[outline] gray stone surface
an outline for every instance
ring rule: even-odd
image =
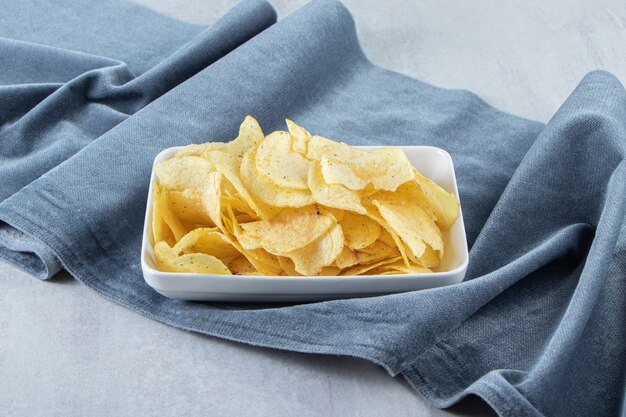
[[[0,261],[0,416],[149,416],[153,415],[312,416],[415,416],[482,415],[487,412],[480,404],[472,403],[444,411],[432,408],[402,380],[390,378],[381,368],[357,359],[294,354],[250,347],[193,334],[160,324],[108,301],[63,273],[55,282],[41,282]],[[470,89],[500,109],[546,122],[587,71],[599,68],[607,69],[626,81],[626,8],[622,0],[554,0],[470,1],[436,0],[406,1],[345,0],[354,15],[364,49],[373,62],[439,86]],[[211,23],[236,2],[232,0],[137,0],[144,5],[178,18],[198,23]],[[274,0],[281,17],[303,4],[302,0]]]

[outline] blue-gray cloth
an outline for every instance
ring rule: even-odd
[[[0,257],[44,280],[63,269],[107,298],[169,325],[249,344],[296,351],[361,357],[381,365],[392,375],[402,375],[437,407],[446,407],[474,393],[504,416],[579,416],[624,415],[626,360],[626,91],[612,75],[597,71],[586,76],[547,125],[499,112],[468,91],[440,89],[372,65],[361,52],[350,13],[337,1],[315,1],[279,22],[271,6],[261,0],[243,2],[209,28],[177,22],[129,3],[66,0],[0,1],[0,233]],[[145,204],[152,159],[164,147],[232,138],[245,115],[253,114],[267,131],[282,127],[287,116],[316,133],[355,144],[429,144],[447,149],[454,159],[471,252],[467,279],[459,285],[403,294],[296,305],[266,305],[183,302],[162,297],[143,282],[139,257]]]

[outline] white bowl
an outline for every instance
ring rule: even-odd
[[[431,274],[417,274],[309,277],[297,276],[254,276],[220,275],[162,272],[157,270],[153,250],[153,239],[151,231],[151,215],[152,187],[150,187],[145,219],[141,259],[142,270],[145,281],[159,293],[169,298],[189,300],[220,301],[261,301],[270,302],[311,301],[355,297],[361,297],[403,292],[439,287],[458,283],[462,281],[466,272],[468,261],[468,250],[462,213],[450,229],[444,232],[446,248],[441,265]],[[411,163],[422,173],[448,191],[459,197],[452,159],[447,152],[439,148],[427,146],[401,146]],[[160,152],[155,159],[154,164],[172,158],[180,147],[173,147]],[[367,150],[372,150],[379,147],[364,146],[356,148]],[[156,177],[153,170],[150,182],[155,181]]]

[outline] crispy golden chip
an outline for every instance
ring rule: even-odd
[[[264,275],[281,275],[282,269],[278,261],[278,257],[273,255],[269,253],[263,249],[247,250],[241,249],[242,252],[254,266],[254,267]]]
[[[394,258],[400,256],[400,252],[396,248],[390,247],[380,241],[375,241],[370,245],[358,251],[356,251],[357,263],[362,264],[367,264],[380,261],[384,259],[390,258]]]
[[[408,202],[419,205],[428,215],[432,220],[436,220],[436,216],[432,207],[416,181],[412,180],[401,185],[395,192],[383,191],[378,191],[367,200],[376,199],[395,201],[399,204],[402,202]],[[436,252],[427,244],[426,249],[423,255],[417,258],[411,250],[407,251],[407,255],[411,262],[419,264],[428,267],[435,267],[439,265],[442,252]],[[387,244],[392,245],[388,240]],[[384,239],[388,239],[386,235]]]
[[[152,213],[152,230],[153,242],[165,241],[171,236],[173,237],[171,231],[163,219],[161,212],[160,205],[161,205],[160,200],[161,200],[160,193],[161,193],[160,186],[157,182],[152,184],[153,190]]]
[[[335,221],[340,222],[343,218],[345,211],[341,209],[337,209],[332,207],[323,206],[322,208],[321,206],[321,210],[328,212],[335,220]]]
[[[160,184],[169,190],[184,190],[188,188],[194,188],[201,189],[205,186],[207,176],[213,169],[211,163],[203,158],[194,156],[187,156],[179,158],[174,158],[167,160],[155,165],[154,170],[159,180]]]
[[[288,130],[293,139],[292,144],[292,150],[301,154],[306,155],[308,143],[311,137],[310,133],[303,128],[292,121],[288,119],[286,119]]]
[[[176,241],[182,238],[187,233],[186,229],[179,219],[175,215],[170,208],[170,204],[166,188],[156,184],[155,185],[154,193],[155,197],[155,202],[158,206],[158,212],[165,223],[173,234]]]
[[[244,153],[249,149],[256,146],[264,140],[264,136],[261,128],[258,122],[251,116],[246,116],[243,122],[240,126],[238,137],[222,146],[216,146],[215,149],[206,149],[204,153],[205,158],[212,150],[219,150],[231,155],[240,163],[243,158]]]
[[[201,253],[193,253],[189,254],[183,255],[171,261],[170,264],[176,269],[180,268],[179,272],[185,272],[205,274],[211,274],[232,275],[227,266],[217,258],[213,256]]]
[[[356,265],[359,261],[358,262],[357,254],[349,248],[344,244],[341,254],[335,259],[335,264],[338,268],[343,269]]]
[[[280,266],[283,270],[284,274],[288,276],[300,276],[303,274],[301,274],[295,270],[295,266],[293,262],[290,258],[280,256],[277,258]]]
[[[199,228],[190,232],[177,242],[173,249],[177,254],[184,253],[202,253],[214,256],[226,263],[241,254],[232,240],[221,232],[213,228]]]
[[[296,271],[303,275],[316,275],[321,272],[323,268],[332,264],[342,251],[344,238],[340,225],[334,225],[328,233],[325,233],[316,240],[305,246],[284,255],[293,261]]]
[[[194,188],[189,188],[182,191],[172,190],[168,192],[170,207],[175,216],[183,223],[213,225],[212,219],[206,209],[203,200],[201,190]]]
[[[311,191],[313,198],[319,203],[328,207],[352,211],[363,214],[365,213],[365,208],[361,205],[360,198],[358,193],[343,186],[338,184],[327,184],[323,178],[320,165],[318,161],[311,161],[308,173],[308,186]]]
[[[250,147],[258,145],[264,138],[261,128],[257,121],[252,116],[246,116],[240,127],[238,137],[229,142],[210,142],[202,144],[194,144],[188,145],[179,150],[175,157],[179,158],[187,156],[202,156],[209,152],[218,150],[232,155],[237,156],[241,159],[245,151]]]
[[[315,206],[298,209],[285,209],[273,219],[241,224],[243,231],[240,236],[241,245],[247,249],[254,249],[263,248],[270,253],[281,256],[287,253],[303,247],[314,241],[335,224],[334,218],[323,213]]]
[[[255,159],[257,171],[264,177],[276,185],[282,188],[291,188],[304,190],[308,190],[307,183],[308,161],[299,153],[292,150],[292,141],[291,136],[288,132],[282,131],[276,131],[269,135],[261,142],[257,148]]]
[[[381,232],[379,237],[378,240],[387,245],[391,247],[396,247],[396,242],[393,237],[385,228],[381,227]]]
[[[191,231],[186,234],[180,239],[177,242],[171,249],[174,253],[177,256],[184,252],[192,253],[197,251],[193,250],[193,246],[197,243],[200,238],[206,234],[214,232],[218,229],[212,228],[199,228]]]
[[[342,159],[334,157],[334,153],[322,155],[320,161],[322,174],[327,184],[340,184],[352,190],[363,190],[370,184],[377,189],[394,191],[397,187],[413,178],[413,168],[403,151],[398,148],[381,148],[370,152],[363,152],[360,156],[349,159]]]
[[[231,206],[234,211],[238,216],[245,216],[250,220],[240,220],[240,222],[254,221],[260,219],[256,214],[241,198],[233,197],[224,194],[224,190],[222,190],[222,205],[227,204]]]
[[[215,167],[231,184],[243,201],[260,217],[265,219],[270,218],[277,212],[274,209],[263,202],[253,198],[243,181],[242,175],[239,170],[239,163],[235,156],[219,151],[212,151],[204,156],[213,163]]]
[[[196,156],[201,157],[207,149],[216,150],[221,149],[226,146],[226,143],[220,142],[210,142],[202,144],[192,144],[185,146],[178,151],[175,156],[176,158],[180,158],[188,156]]]
[[[432,181],[422,175],[416,170],[414,170],[415,179],[419,185],[429,203],[432,208],[433,212],[437,219],[437,224],[442,228],[447,229],[451,227],[459,216],[460,205],[455,196],[449,193]]]
[[[247,188],[257,201],[263,202],[266,206],[281,207],[302,207],[315,203],[309,190],[304,190],[292,188],[281,188],[261,176],[257,170],[255,162],[256,148],[251,148],[244,156],[241,167],[241,177]]]
[[[355,275],[362,275],[371,270],[383,265],[403,260],[399,257],[395,257],[397,258],[392,258],[383,260],[376,263],[369,264],[363,265],[357,265],[351,268],[349,268],[341,272],[341,275],[348,275],[346,276]]]
[[[201,253],[195,253],[178,256],[175,250],[169,247],[166,242],[157,242],[154,247],[155,257],[159,270],[167,272],[199,273],[204,274],[218,274],[231,275],[231,273],[224,263],[215,257]]]
[[[229,270],[231,271],[233,275],[258,275],[259,273],[249,260],[244,256],[238,256],[231,261],[228,265]]]
[[[441,253],[434,250],[429,246],[431,245],[426,245],[426,249],[422,256],[418,258],[415,258],[410,250],[406,252],[411,262],[411,263],[419,265],[430,268],[435,268],[439,266],[441,260],[440,255]]]
[[[153,247],[154,251],[155,259],[157,266],[160,271],[169,272],[177,272],[170,264],[172,260],[178,257],[178,254],[164,241],[160,241],[155,243]]]
[[[426,273],[439,266],[444,253],[443,229],[450,227],[459,216],[459,204],[455,197],[414,169],[401,149],[388,147],[367,152],[320,136],[314,136],[291,120],[287,120],[288,132],[276,131],[265,137],[257,121],[248,115],[240,127],[238,137],[231,141],[189,145],[179,151],[173,159],[157,164],[154,169],[159,181],[154,184],[151,225],[157,267],[163,271],[250,275],[342,275]]]
[[[202,144],[194,144],[188,145],[179,150],[175,157],[180,158],[187,156],[202,156],[213,151],[222,151],[238,158],[242,160],[243,155],[250,147],[258,145],[264,138],[261,128],[257,121],[252,116],[247,116],[240,126],[238,137],[229,142],[210,142]]]
[[[440,230],[429,215],[415,202],[410,202],[390,200],[372,200],[373,204],[378,208],[381,215],[387,222],[390,226],[406,244],[416,258],[421,257],[426,250],[426,244],[430,245],[436,251],[443,253],[443,238]]]
[[[224,232],[224,227],[222,221],[222,188],[223,176],[220,172],[216,171],[208,175],[206,186],[203,191],[202,196],[202,202],[205,210],[212,222],[220,229]]]
[[[249,250],[244,248],[241,242],[238,238],[242,235],[242,230],[236,217],[231,207],[227,203],[226,208],[226,214],[223,218],[225,227],[235,246],[249,261],[259,272],[262,275],[279,275],[282,273],[282,269],[279,264],[276,256],[269,254],[263,249],[257,249]]]
[[[412,274],[430,273],[434,272],[430,269],[421,265],[411,264],[408,266],[401,261],[397,261],[376,268],[369,271],[372,274],[380,275],[401,274]]]
[[[404,245],[401,239],[385,220],[380,215],[378,211],[374,205],[369,205],[366,207],[367,211],[367,216],[378,223],[386,233],[386,234],[381,233],[381,237],[383,237],[383,243],[384,243],[391,247],[395,247],[399,251],[402,258],[405,264],[409,266],[409,259],[408,259]],[[387,236],[388,234],[394,244],[389,244],[384,241],[389,241]]]
[[[341,271],[341,269],[335,266],[331,265],[330,266],[326,266],[322,268],[322,270],[316,275],[321,276],[338,276]]]
[[[374,199],[378,200],[405,201],[419,205],[433,220],[437,220],[434,210],[425,194],[422,191],[416,180],[411,180],[404,183],[393,192],[383,190],[379,190],[369,195],[365,200],[370,201]]]
[[[374,243],[379,237],[381,233],[381,228],[379,224],[366,216],[349,212],[346,212],[343,217],[340,223],[344,233],[346,245],[354,250],[362,249]]]
[[[313,135],[308,142],[307,151],[307,159],[321,161],[323,156],[332,157],[333,160],[348,160],[357,159],[363,156],[366,152],[352,147],[342,142],[338,142],[319,136]]]

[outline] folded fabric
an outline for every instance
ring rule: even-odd
[[[370,64],[360,49],[351,16],[339,2],[316,0],[274,25],[275,13],[264,1],[243,2],[209,29],[179,23],[126,3],[109,2],[91,16],[80,1],[57,6],[46,2],[16,7],[4,0],[0,26],[0,177],[0,256],[42,279],[50,278],[63,266],[75,277],[108,298],[155,319],[188,330],[260,346],[305,352],[355,356],[373,361],[393,375],[402,375],[437,407],[447,407],[469,394],[479,395],[501,415],[614,415],[622,413],[626,359],[626,224],[626,93],[616,78],[605,72],[589,73],[547,126],[497,111],[469,92],[436,88]],[[285,116],[320,134],[354,144],[424,144],[446,148],[454,159],[471,253],[467,279],[460,285],[403,294],[296,305],[200,303],[171,300],[157,294],[143,281],[139,258],[143,219],[152,159],[164,147],[232,138],[246,114],[253,114],[268,131],[282,126]],[[33,35],[29,25],[38,15],[53,23],[75,15],[71,29],[64,24],[45,24]]]

